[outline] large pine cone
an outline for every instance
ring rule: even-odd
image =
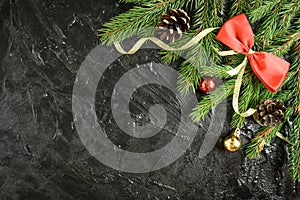
[[[272,126],[270,127],[276,126],[283,122],[285,117],[284,112],[286,111],[286,107],[285,107],[283,102],[281,101],[270,99],[265,99],[267,100],[262,100],[258,106],[256,107],[257,111],[254,116],[257,121],[264,126]]]
[[[158,36],[159,34],[161,40],[164,40],[170,42],[174,42],[176,37],[177,38],[182,37],[182,33],[190,29],[190,18],[184,10],[180,9],[171,9],[168,13],[163,15],[162,17],[162,21],[158,25]]]

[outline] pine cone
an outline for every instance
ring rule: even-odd
[[[284,112],[286,111],[286,107],[285,107],[283,102],[281,101],[270,99],[265,99],[267,100],[262,100],[258,106],[256,107],[257,111],[254,117],[261,125],[266,126],[276,126],[281,123],[282,123],[285,117]]]
[[[190,29],[190,18],[184,10],[180,9],[171,9],[168,13],[163,15],[161,20],[163,21],[158,24],[158,36],[159,34],[161,40],[165,40],[169,42],[174,42],[176,37],[177,38],[182,37],[182,33]]]

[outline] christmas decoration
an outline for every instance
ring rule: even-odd
[[[279,135],[283,122],[289,119],[291,126],[288,141],[288,162],[290,178],[300,181],[300,108],[300,56],[300,4],[295,1],[270,1],[264,2],[260,0],[242,1],[230,1],[224,8],[224,1],[184,0],[163,1],[159,0],[149,1],[143,0],[139,1],[121,0],[126,3],[137,3],[137,6],[125,13],[121,14],[105,24],[100,33],[101,41],[109,45],[114,44],[120,53],[136,53],[146,40],[150,40],[162,48],[162,62],[171,63],[184,54],[187,61],[183,62],[180,67],[179,89],[184,94],[194,91],[199,87],[199,80],[206,76],[212,76],[222,78],[225,82],[203,97],[191,114],[192,120],[201,121],[213,107],[232,95],[234,112],[232,116],[231,127],[236,128],[242,128],[246,118],[254,113],[261,116],[260,122],[263,126],[253,139],[246,146],[246,155],[250,158],[258,157],[266,144],[271,144],[273,138]],[[171,9],[183,8],[192,13],[193,25],[187,34],[178,24],[182,24],[174,14],[168,13],[167,22],[172,24],[169,29],[162,16]],[[263,105],[254,109],[256,105],[260,104],[260,99],[279,99],[286,103],[286,109],[277,105],[273,112],[265,115],[263,108],[270,110],[270,106]],[[126,39],[137,35],[142,38],[130,51],[124,51],[119,44]],[[140,31],[150,27],[166,31],[167,36],[163,32],[156,37],[157,31]],[[171,29],[183,35],[190,36],[175,40],[178,35],[170,36]],[[255,40],[254,46],[253,32],[249,23],[254,24]],[[162,41],[169,42],[174,42],[171,48]],[[212,33],[215,29],[219,29],[217,37]],[[220,51],[229,47],[231,51]],[[213,61],[213,66],[209,64],[209,60]],[[220,57],[229,55],[224,60]],[[249,60],[250,67],[246,66]],[[240,13],[244,10],[246,15]],[[281,58],[287,58],[286,62]],[[227,22],[222,21],[229,18]]]
[[[225,136],[223,143],[225,151],[226,150],[233,153],[234,152],[238,151],[242,146],[242,143],[240,137],[240,131],[241,130],[237,129],[235,131],[226,137]]]
[[[284,60],[277,57],[271,54],[263,52],[256,52],[251,49],[254,44],[254,39],[252,30],[250,25],[245,15],[241,14],[234,17],[227,21],[221,28],[217,35],[217,39],[232,49],[236,52],[246,55],[250,63],[250,65],[253,71],[262,82],[271,92],[275,92],[279,89],[286,77],[289,69],[290,64]]]
[[[216,83],[214,79],[211,77],[203,77],[200,82],[199,85],[199,87],[200,91],[206,94],[208,94],[213,91],[214,91],[216,87]]]
[[[262,100],[258,106],[256,107],[257,111],[254,115],[254,117],[258,123],[264,126],[272,126],[270,127],[276,126],[283,122],[285,118],[284,112],[286,111],[286,107],[284,106],[284,102],[276,100],[270,99],[265,99],[267,100]]]
[[[165,40],[169,42],[174,42],[176,37],[177,38],[182,37],[183,32],[185,32],[190,29],[190,18],[184,10],[180,9],[171,9],[170,11],[162,16],[162,20],[158,25],[158,36],[159,34],[161,40]]]

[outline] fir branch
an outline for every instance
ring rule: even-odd
[[[266,1],[264,0],[251,0],[250,3],[250,9],[246,11],[246,12],[248,16],[249,12],[253,11],[251,10],[256,10],[256,9],[261,7]]]
[[[179,70],[181,77],[179,80],[179,90],[184,94],[185,94],[191,91],[195,91],[196,87],[198,86],[199,82],[201,79],[201,69],[206,67],[210,67],[211,65],[211,58],[207,51],[207,46],[213,47],[213,44],[209,45],[208,43],[211,41],[203,39],[205,40],[200,42],[196,47],[191,49],[186,55],[187,59],[180,67]],[[210,35],[205,36],[210,38]],[[206,46],[202,46],[201,44],[205,45]]]
[[[176,61],[177,60],[187,52],[185,51],[190,51],[188,50],[169,51],[163,50],[159,53],[163,56],[162,58],[162,62],[166,64],[171,64],[171,63]],[[199,30],[192,30],[187,33],[185,33],[182,37],[177,39],[177,40],[170,45],[173,47],[178,48],[184,45],[185,44],[200,32]],[[193,48],[195,47],[190,47]]]
[[[158,20],[157,16],[160,16],[164,12],[164,8],[160,7],[156,7],[154,4],[148,6],[142,7],[136,6],[128,11],[117,16],[112,18],[110,22],[105,23],[103,28],[100,31],[101,42],[106,43],[110,45],[114,42],[120,42],[124,40],[133,36],[147,34],[149,29],[145,32],[141,32],[143,27],[154,27]],[[152,34],[154,33],[149,33]]]
[[[290,70],[291,72],[289,73],[287,78],[285,82],[285,87],[287,87],[290,91],[290,95],[286,96],[285,102],[288,102],[291,109],[295,109],[291,111],[289,112],[293,113],[294,110],[297,115],[297,107],[299,107],[300,101],[300,43],[298,43],[292,48],[292,52],[290,53],[290,57],[291,65]],[[290,114],[291,116],[293,115],[291,114]],[[299,81],[294,81],[297,80]]]
[[[292,21],[295,19],[300,10],[300,5],[299,0],[293,0],[289,2],[286,0],[280,0],[276,6],[274,6],[274,2],[268,2],[266,5],[251,12],[250,15],[251,22],[254,22],[259,19],[263,19],[259,29],[256,35],[256,36],[262,43],[264,49],[273,43],[285,43],[284,39],[292,35],[296,34],[298,30],[297,31],[290,29]],[[259,14],[259,11],[264,8],[264,12],[269,14],[265,16]],[[285,47],[291,47],[292,40],[289,44]],[[253,16],[260,16],[260,18],[256,18]],[[287,52],[288,48],[286,51]]]
[[[274,39],[270,41],[270,44],[265,51],[270,52],[280,57],[288,53],[295,42],[299,41],[300,37],[300,33],[299,29],[300,25],[300,15],[296,16],[290,21],[289,22],[290,25],[284,28],[280,27],[278,27],[274,33]],[[289,17],[285,15],[281,16],[286,18]]]
[[[275,94],[273,98],[277,100],[279,100],[284,102],[288,101],[286,100],[292,98],[293,95],[294,97],[293,90],[285,89],[287,90],[282,90],[282,91],[276,94]]]
[[[274,36],[274,32],[276,31],[278,23],[279,17],[279,8],[276,7],[276,9],[272,14],[268,15],[267,19],[263,20],[263,23],[261,24],[257,34],[256,33],[256,37],[261,41],[263,48],[265,48],[267,44],[268,46],[271,39],[272,40]]]
[[[239,14],[244,13],[246,11],[251,10],[250,7],[251,9],[250,1],[240,0],[234,0],[231,4],[229,15],[231,17],[232,17]]]
[[[207,28],[215,27],[219,27],[221,26],[223,22],[222,21],[218,15],[222,13],[224,8],[224,0],[215,0],[209,1],[203,0],[199,0],[199,3],[200,7],[196,8],[196,12],[194,16],[195,16],[193,20],[193,28],[197,30],[203,30]],[[220,49],[221,47],[220,43],[217,40],[214,34],[210,34],[198,43],[207,51],[208,55],[210,55],[212,60],[218,64],[220,63],[221,59],[217,52],[216,53],[215,49]]]
[[[226,82],[221,86],[220,86],[210,94],[203,97],[203,99],[201,99],[199,103],[193,110],[193,111],[190,116],[195,121],[199,121],[203,119],[204,119],[205,116],[212,108],[213,107],[217,105],[227,98],[229,96],[233,94],[235,79],[231,79]]]
[[[231,66],[227,65],[220,65],[214,64],[208,67],[205,67],[200,69],[201,71],[201,76],[212,76],[221,78],[226,79],[232,78],[231,77],[227,72],[233,69]]]
[[[216,27],[221,25],[222,21],[221,20],[218,16],[219,13],[222,12],[224,5],[223,6],[224,1],[213,0],[211,1],[202,0],[198,0],[198,5],[200,6],[195,8],[196,11],[193,20],[193,27],[197,29],[203,30],[206,28]]]
[[[274,127],[264,127],[263,130],[258,133],[255,138],[252,139],[250,143],[246,145],[246,149],[245,150],[247,157],[251,158],[255,158],[259,157],[261,152],[264,148],[267,139],[269,134],[274,131]]]
[[[269,99],[269,98],[273,99],[273,98],[275,95],[276,94],[271,92],[266,88],[264,87],[261,91],[260,95],[260,99],[262,100]]]
[[[294,145],[290,145],[288,149],[289,152],[288,159],[289,173],[291,178],[296,181],[300,181],[300,141],[299,137],[300,129],[300,116],[299,112],[297,116],[293,121],[293,125],[291,128],[291,133],[290,142]]]
[[[298,0],[293,0],[283,5],[282,9],[280,13],[281,18],[280,19],[280,24],[281,22],[280,28],[284,30],[284,29],[288,29],[288,28],[291,24],[292,21],[299,12],[300,10],[300,1]]]
[[[271,141],[276,137],[277,132],[279,132],[282,127],[284,123],[282,123],[278,125],[272,128],[275,128],[271,131],[266,140],[266,144],[270,145]]]
[[[251,9],[251,12],[249,14],[250,18],[250,22],[253,23],[265,17],[281,0],[276,0],[278,1],[264,1],[264,5],[262,5],[258,7],[255,9]]]
[[[101,38],[101,42],[111,45],[114,42],[120,42],[128,38],[135,36],[145,37],[152,36],[158,23],[162,19],[158,17],[165,13],[172,8],[180,8],[190,3],[190,0],[164,0],[166,1],[158,0],[154,0],[150,1],[144,1],[141,5],[133,7],[133,8],[126,12],[114,17],[108,22],[104,24],[104,28],[100,29],[99,34]],[[140,4],[143,1],[139,1]]]
[[[294,71],[298,72],[300,69],[299,70],[300,64],[300,41],[296,43],[293,47],[290,54],[290,58],[291,62],[290,71]]]
[[[255,138],[254,138],[246,145],[246,149],[245,151],[247,155],[247,157],[252,158],[254,158],[259,157],[261,152],[264,148],[265,144],[269,145],[270,144],[272,140],[280,130],[284,123],[284,122],[274,127],[262,127],[262,130],[257,134]],[[287,111],[285,113],[285,121],[286,121],[292,116],[294,111],[293,108],[294,107],[288,107]]]
[[[183,51],[166,51],[164,50],[158,53],[163,56],[162,57],[162,59],[161,57],[162,62],[166,64],[170,64],[178,60],[181,56]]]
[[[298,43],[294,46],[293,51],[291,55],[292,62],[291,64],[291,68],[297,71],[297,75],[294,80],[291,80],[288,84],[290,87],[294,89],[293,96],[290,100],[292,108],[294,109],[295,118],[292,121],[291,134],[290,141],[291,141],[293,145],[289,146],[288,150],[289,154],[288,159],[289,172],[290,176],[293,180],[300,181],[300,127],[300,44]]]
[[[268,51],[271,52],[277,56],[281,57],[282,56],[290,51],[291,47],[295,44],[294,43],[300,39],[300,31],[298,32],[297,32],[284,38],[283,41],[279,39],[277,39],[277,41],[280,40],[283,44],[276,48],[273,47],[273,50],[271,46]],[[274,44],[271,45],[275,46]]]

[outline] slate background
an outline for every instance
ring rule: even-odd
[[[81,143],[74,126],[71,105],[72,86],[78,69],[87,54],[98,44],[97,31],[109,18],[127,10],[131,5],[118,4],[116,0],[111,1],[97,0],[0,0],[0,191],[0,199],[7,200],[14,199],[27,200],[62,199],[66,200],[73,199],[199,199],[207,200],[214,199],[275,199],[300,199],[299,187],[288,179],[286,161],[286,145],[276,138],[272,146],[268,147],[260,159],[250,160],[245,158],[243,151],[230,155],[217,147],[209,155],[202,159],[197,157],[209,119],[199,124],[199,132],[190,149],[177,161],[166,168],[145,174],[130,174],[117,171],[107,167],[92,157]],[[112,118],[108,106],[101,105],[101,99],[109,99],[110,94],[104,91],[113,88],[108,79],[103,80],[108,84],[98,86],[103,91],[98,94],[97,106],[100,121],[108,121]],[[139,63],[160,62],[156,51],[148,50],[125,58],[125,66]],[[124,149],[132,147],[129,139],[120,132],[114,129],[112,124],[107,123],[105,128],[110,132],[110,138]],[[150,89],[144,88],[143,92],[136,94],[138,98],[133,103],[133,116],[143,115],[141,123],[147,122],[147,113],[134,108]],[[243,141],[247,142],[258,127],[250,120],[243,129]],[[227,135],[230,131],[229,120],[222,131],[222,135]],[[111,69],[111,75],[118,72],[117,63]],[[158,95],[154,98],[164,98]]]

